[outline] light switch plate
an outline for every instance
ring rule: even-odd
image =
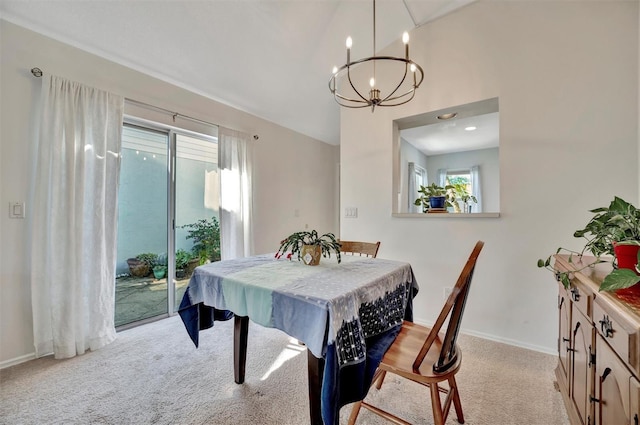
[[[25,202],[11,201],[9,203],[9,218],[25,218]]]
[[[345,210],[345,218],[357,218],[357,207],[346,207]]]

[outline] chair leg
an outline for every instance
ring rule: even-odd
[[[384,380],[386,376],[386,372],[387,371],[378,369],[374,375],[374,378],[372,383],[376,383],[376,389],[380,390]]]
[[[354,425],[359,414],[359,412],[362,406],[362,403],[363,402],[359,401],[355,403],[353,407],[348,421],[348,425]]]
[[[434,419],[434,425],[444,425],[443,412],[439,392],[439,388],[438,384],[434,382],[429,385],[430,389],[431,400]]]
[[[457,419],[460,424],[464,424],[464,416],[459,395],[457,384],[455,378],[455,376],[451,376],[448,381],[449,383],[450,391],[453,391],[453,402],[456,413]]]

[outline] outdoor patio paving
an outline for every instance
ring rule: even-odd
[[[167,278],[156,279],[151,276],[142,278],[129,276],[116,278],[115,327],[131,323],[135,321],[168,313],[167,312]],[[179,305],[190,279],[186,278],[176,281],[176,303]]]

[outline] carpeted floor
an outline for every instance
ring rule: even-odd
[[[179,318],[174,317],[120,332],[116,341],[103,349],[68,360],[40,359],[0,370],[0,424],[217,424],[251,425],[266,424],[304,425],[309,423],[305,350],[280,331],[250,324],[246,382],[241,386],[233,382],[232,350],[233,321],[217,323],[215,327],[202,333],[198,350],[193,346]],[[467,425],[560,425],[568,422],[560,394],[554,388],[554,370],[557,357],[463,335],[458,340],[463,352],[463,367],[457,376]],[[416,424],[432,424],[428,389],[389,376],[381,391],[371,390],[370,399],[384,399],[386,406],[394,409]],[[364,410],[357,423],[373,425],[387,423]],[[351,406],[345,406],[341,412],[341,424],[346,424]],[[453,412],[446,424],[457,424]]]

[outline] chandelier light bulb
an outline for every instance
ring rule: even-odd
[[[403,43],[406,44],[409,42],[409,36],[407,32],[404,32],[402,38]]]
[[[346,40],[346,48],[349,49],[352,47],[352,38],[349,36]]]
[[[335,74],[339,71],[338,70],[337,66],[334,66],[332,70],[332,74],[336,75]]]
[[[375,86],[375,79],[373,78],[371,78],[369,83],[370,83],[371,88],[374,88]]]
[[[415,72],[416,70],[416,65],[412,63],[410,67],[411,72]]]

